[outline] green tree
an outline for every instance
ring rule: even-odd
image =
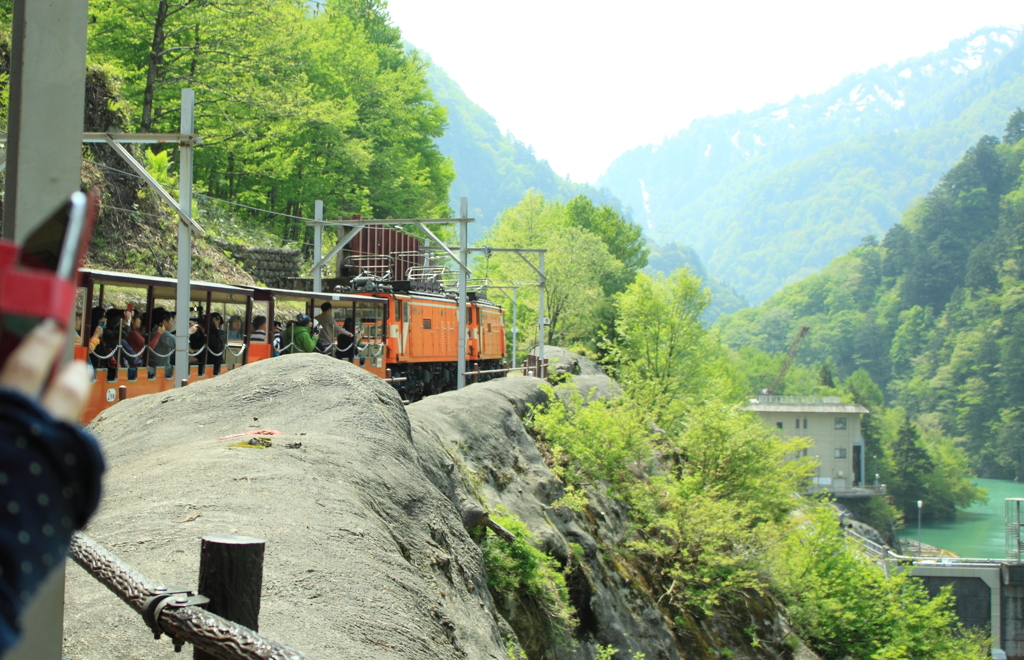
[[[542,195],[529,190],[518,204],[505,210],[500,219],[486,234],[483,243],[495,248],[518,248],[545,249],[545,294],[543,315],[549,319],[547,343],[567,346],[579,343],[593,347],[602,322],[605,318],[600,311],[610,308],[610,300],[604,291],[607,281],[622,278],[623,266],[609,251],[604,241],[600,237],[569,222],[564,204],[546,201]],[[527,265],[517,254],[498,253],[477,259],[475,273],[495,284],[536,283],[539,279],[536,258],[532,257],[534,266]],[[536,321],[539,317],[537,288],[530,286],[519,290],[521,345],[527,346],[536,340]]]
[[[622,263],[629,276],[647,266],[650,250],[646,247],[641,227],[623,217],[609,205],[595,205],[588,196],[579,195],[565,204],[568,222],[601,238],[611,255]],[[619,290],[619,286],[628,282],[609,282],[606,293],[611,294]]]
[[[616,295],[617,335],[606,344],[608,359],[616,376],[628,389],[651,389],[649,395],[655,401],[678,402],[687,397],[694,398],[709,381],[707,370],[720,355],[720,350],[703,328],[700,318],[709,301],[709,294],[689,270],[679,270],[666,278],[662,276],[653,278],[641,272],[625,291]]]
[[[818,384],[830,388],[835,388],[834,373],[834,364],[830,358],[821,363],[818,373]]]
[[[1011,114],[1006,126],[1004,133],[1003,141],[1008,144],[1014,145],[1022,139],[1024,139],[1024,110],[1017,108],[1015,112]]]
[[[925,496],[927,479],[935,467],[926,450],[920,443],[920,437],[916,427],[906,415],[894,441],[887,447],[886,457],[890,465],[887,484],[897,507],[907,517],[915,515],[917,500]]]
[[[427,86],[424,63],[404,52],[398,29],[391,25],[384,2],[365,0],[329,0],[316,11],[292,0],[159,0],[98,0],[90,4],[90,60],[120,75],[133,123],[142,130],[177,132],[180,87],[196,90],[196,128],[205,140],[196,154],[196,186],[204,194],[287,214],[271,217],[238,211],[248,223],[298,242],[310,232],[296,216],[310,213],[314,199],[323,199],[328,216],[355,213],[378,218],[448,216],[447,192],[454,175],[450,161],[442,156],[433,140],[444,132],[445,110],[434,101]]]
[[[775,583],[779,588],[796,634],[827,660],[858,658],[874,660],[980,660],[989,657],[989,641],[976,632],[966,631],[957,623],[949,587],[931,600],[922,584],[906,572],[893,571],[888,575],[848,541],[839,526],[837,517],[831,508],[822,506],[809,509],[795,519],[779,550],[771,554]]]

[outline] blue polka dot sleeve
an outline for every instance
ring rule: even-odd
[[[0,656],[18,640],[18,618],[47,574],[66,554],[71,534],[82,527],[98,506],[104,463],[97,442],[92,436],[77,427],[55,420],[33,402],[18,394],[0,389]]]

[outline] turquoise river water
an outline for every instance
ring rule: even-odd
[[[1005,559],[1004,524],[1004,498],[1024,498],[1024,483],[989,479],[977,479],[977,485],[988,489],[988,503],[975,505],[968,509],[958,512],[955,520],[939,522],[922,522],[921,542],[947,550],[961,557]],[[899,531],[900,538],[917,541],[917,519],[906,521],[906,527]]]

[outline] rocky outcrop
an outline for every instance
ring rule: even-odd
[[[579,623],[570,640],[541,649],[530,660],[592,660],[604,644],[618,648],[617,660],[643,653],[647,660],[734,658],[791,658],[777,606],[757,594],[743,594],[734,610],[701,620],[671,621],[659,608],[640,568],[621,549],[630,529],[628,508],[594,489],[584,514],[554,504],[564,493],[563,485],[549,469],[521,419],[545,396],[538,379],[512,376],[425,399],[404,409],[394,389],[352,364],[317,355],[293,355],[259,362],[183,389],[127,400],[100,415],[91,427],[101,440],[110,465],[101,509],[86,531],[152,580],[167,584],[196,585],[201,537],[233,533],[267,540],[260,633],[319,658],[434,659],[505,659],[518,646],[515,629],[528,630],[529,618],[508,619],[517,613],[514,603],[495,601],[489,589],[481,550],[465,527],[481,522],[485,511],[508,510],[525,522],[538,546],[570,569],[566,580]],[[68,660],[175,657],[168,642],[155,642],[137,615],[74,565],[68,567],[64,652]],[[238,433],[277,430],[268,448],[239,443]]]
[[[296,355],[262,361],[171,392],[126,400],[101,415],[92,425],[110,462],[101,509],[85,531],[155,582],[196,585],[200,537],[233,533],[267,540],[260,632],[316,658],[389,659],[505,659],[505,625],[488,593],[481,552],[463,528],[460,515],[437,481],[443,474],[454,483],[458,476],[444,469],[450,458],[422,449],[411,437],[408,419],[397,393],[381,380],[348,363],[317,355]],[[137,615],[74,565],[68,567],[64,652],[68,660],[138,658],[178,658],[167,641],[155,642]],[[270,448],[237,447],[238,439],[225,436],[263,429],[279,431]]]
[[[544,345],[544,358],[549,360],[549,373],[554,374],[568,374],[586,376],[604,376],[605,372],[599,365],[589,358],[582,355],[557,346]],[[538,349],[534,348],[530,351],[530,355],[538,355]]]
[[[431,397],[407,407],[415,441],[420,447],[441,447],[456,457],[477,485],[474,492],[460,485],[451,495],[456,500],[474,499],[491,511],[500,506],[516,514],[534,534],[537,544],[564,565],[568,564],[570,542],[584,548],[584,565],[568,577],[571,601],[576,608],[579,621],[576,646],[551,647],[547,658],[594,659],[597,644],[644,653],[647,660],[680,659],[671,629],[650,598],[632,586],[629,575],[607,550],[617,544],[628,528],[628,513],[621,504],[598,495],[586,516],[578,516],[565,507],[550,507],[565,492],[562,484],[548,468],[521,421],[530,406],[544,401],[537,379],[523,377],[503,379]],[[616,658],[632,657],[624,652]]]

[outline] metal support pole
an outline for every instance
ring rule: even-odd
[[[458,299],[458,338],[457,389],[462,389],[465,385],[466,357],[466,337],[467,329],[466,325],[467,309],[467,281],[466,265],[468,265],[468,222],[459,222],[459,241],[460,249],[459,256]],[[460,218],[464,219],[468,217],[468,198],[462,196],[460,204]]]
[[[517,336],[518,332],[517,321],[517,298],[518,288],[513,286],[513,299],[512,330],[512,368],[516,368],[517,344]]]
[[[316,293],[322,293],[322,264],[319,263],[322,257],[322,241],[323,225],[319,223],[323,221],[323,200],[316,200],[314,218],[317,222],[314,226],[314,254],[318,264],[314,267],[313,274],[313,291]]]
[[[89,8],[85,2],[49,2],[14,0],[10,46],[7,164],[2,228],[0,234],[4,239],[21,241],[28,236],[81,185],[81,139],[85,101],[85,66]],[[62,657],[64,602],[64,562],[59,562],[34,596],[22,618],[23,636],[18,646],[5,655],[5,660],[58,660]],[[72,354],[70,340],[62,359],[71,360]]]
[[[3,239],[22,241],[74,191],[81,188],[81,147],[85,94],[85,67],[88,8],[86,3],[42,2],[15,0],[13,6],[9,87],[10,96],[8,121],[7,168],[4,206]]]
[[[544,296],[546,280],[544,264],[544,259],[545,255],[542,251],[539,255],[539,269],[540,273],[538,309],[539,321],[538,348],[538,359],[542,365],[544,358],[545,332],[545,320],[546,322],[544,303]]]
[[[189,377],[188,339],[191,266],[191,239],[192,229],[179,216],[178,231],[176,313],[175,387],[180,387],[181,381]],[[179,148],[179,206],[190,218],[192,214],[192,193],[193,153],[191,145],[181,144]],[[194,128],[194,91],[190,89],[181,89],[181,106],[180,133],[192,133]]]
[[[918,518],[918,555],[919,557],[923,555],[922,551],[921,538],[921,521],[923,502],[922,500],[917,500]]]

